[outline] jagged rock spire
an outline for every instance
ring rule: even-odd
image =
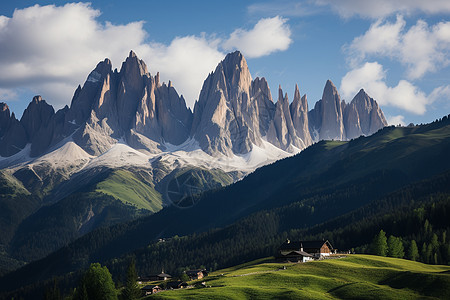
[[[39,155],[66,137],[71,136],[76,143],[89,153],[95,155],[103,153],[119,140],[123,138],[130,146],[156,153],[164,149],[166,143],[180,144],[190,137],[196,139],[203,150],[211,154],[220,153],[227,155],[242,154],[251,151],[254,145],[264,147],[263,139],[286,151],[295,152],[320,139],[349,139],[364,134],[371,134],[387,124],[383,114],[376,102],[361,90],[349,104],[341,101],[337,89],[329,79],[326,84],[321,99],[309,113],[306,95],[301,97],[299,86],[295,86],[293,101],[289,104],[288,94],[284,95],[280,85],[278,92],[278,102],[274,104],[267,81],[263,78],[252,79],[246,60],[239,51],[228,54],[208,76],[204,83],[193,113],[187,108],[184,98],[177,93],[171,81],[161,85],[159,72],[152,78],[145,63],[131,50],[120,70],[113,70],[110,59],[102,60],[89,75],[84,84],[77,87],[70,106],[56,112],[39,96],[34,97],[19,122],[5,104],[0,104],[0,155],[13,155],[31,141],[32,155]]]

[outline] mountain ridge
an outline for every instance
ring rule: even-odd
[[[166,148],[165,144],[180,145],[190,138],[197,140],[202,150],[211,155],[218,153],[228,156],[249,153],[254,146],[263,147],[262,139],[292,154],[322,139],[348,140],[363,135],[370,135],[387,124],[383,114],[377,103],[362,90],[355,97],[349,105],[342,101],[336,88],[329,79],[325,86],[322,98],[309,113],[305,94],[302,98],[296,84],[292,103],[288,102],[287,93],[284,97],[280,86],[277,104],[273,102],[267,81],[263,78],[252,79],[246,60],[239,51],[228,54],[207,77],[192,112],[187,106],[183,96],[179,96],[171,82],[167,84],[159,82],[159,72],[153,77],[148,71],[146,64],[132,50],[122,65],[120,71],[113,70],[110,59],[100,62],[88,76],[84,84],[76,89],[70,105],[56,111],[39,96],[34,97],[18,122],[5,103],[1,103],[0,130],[1,139],[0,156],[8,157],[23,149],[27,143],[31,144],[30,157],[38,157],[71,134],[75,142],[91,155],[100,155],[109,149],[122,138],[133,148],[154,153],[160,152]]]

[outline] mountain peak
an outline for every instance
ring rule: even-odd
[[[237,80],[251,81],[251,77],[249,69],[246,61],[244,57],[239,51],[235,51],[226,55],[225,59],[221,63],[224,70],[225,76],[227,78],[233,82]]]
[[[135,53],[131,50],[129,55],[123,63],[120,72],[122,74],[127,74],[124,76],[135,76],[140,77],[144,75],[149,73],[146,65],[143,60],[139,59]]]
[[[328,79],[325,86],[324,90],[330,90],[330,89],[334,91],[337,91],[337,89],[333,82],[329,79]]]
[[[245,59],[241,52],[237,50],[236,51],[228,53],[225,58],[225,59],[229,58],[227,59],[238,60]]]
[[[36,104],[44,100],[42,99],[41,95],[37,95],[33,97],[32,102],[32,103],[36,103]]]
[[[367,95],[367,94],[363,88],[361,88],[355,97],[356,98],[358,96],[363,96]]]
[[[299,101],[301,100],[301,96],[299,91],[298,84],[295,85],[294,97],[293,101]]]
[[[130,58],[137,57],[134,51],[132,50],[131,49],[128,57]]]
[[[0,102],[0,112],[3,112],[8,110],[9,112],[9,108],[7,104],[3,102]]]

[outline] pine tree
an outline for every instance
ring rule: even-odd
[[[383,230],[379,230],[381,231],[374,237],[372,244],[372,253],[376,255],[382,256],[386,256],[387,254],[387,241],[386,234]]]
[[[419,257],[419,252],[416,241],[414,240],[412,240],[408,252],[408,259],[409,259],[413,261],[417,261]]]
[[[398,258],[403,258],[404,256],[404,248],[401,239],[391,235],[388,240],[387,242],[387,246],[388,250],[387,252],[388,256]]]
[[[426,252],[426,263],[430,263],[432,262],[433,250],[433,249],[431,244],[430,243],[427,247]]]
[[[122,297],[120,297],[124,300],[132,300],[140,298],[141,293],[139,288],[137,284],[137,278],[138,278],[135,266],[135,262],[134,258],[132,258],[128,267],[127,272],[127,277],[124,289],[122,292]]]
[[[430,243],[430,244],[434,253],[435,252],[438,250],[439,246],[438,238],[436,234],[435,233],[432,235],[432,239]]]
[[[424,242],[421,249],[421,258],[422,262],[427,263],[427,246],[425,242]]]
[[[44,295],[44,299],[47,300],[58,300],[62,299],[61,293],[58,286],[56,279],[54,279],[53,282],[53,287],[46,290]]]

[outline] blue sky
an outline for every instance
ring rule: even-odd
[[[132,49],[145,61],[152,76],[159,71],[163,81],[172,80],[174,86],[191,107],[198,96],[203,81],[228,51],[240,50],[246,58],[253,77],[266,77],[275,97],[279,84],[292,100],[295,84],[299,83],[300,93],[307,94],[310,110],[321,97],[326,80],[331,79],[337,87],[343,99],[349,102],[361,87],[380,104],[390,123],[426,123],[450,113],[450,0],[425,1],[417,0],[378,1],[344,0],[319,0],[287,1],[103,1],[81,2],[53,1],[2,1],[0,9],[0,101],[6,102],[19,117],[34,95],[39,94],[57,109],[69,104],[77,84],[83,84],[88,74],[100,60],[109,57],[117,69]]]

